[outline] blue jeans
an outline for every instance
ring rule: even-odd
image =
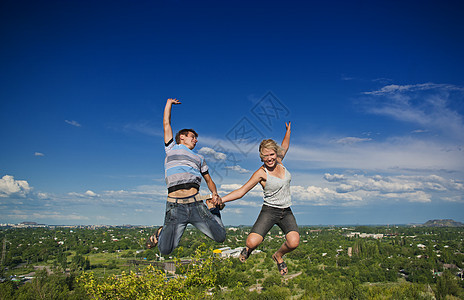
[[[193,203],[185,204],[166,202],[166,211],[163,229],[159,235],[158,246],[159,251],[164,255],[171,253],[178,245],[187,225],[192,224],[210,238],[217,242],[221,243],[225,240],[226,232],[220,216],[219,209],[215,208],[210,211],[202,201],[198,201]]]

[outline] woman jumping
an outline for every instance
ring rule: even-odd
[[[279,226],[285,234],[286,240],[282,245],[272,256],[273,260],[277,263],[278,268],[281,275],[287,274],[288,270],[283,258],[284,255],[292,251],[298,247],[300,238],[296,221],[291,209],[291,200],[290,187],[291,175],[289,171],[283,166],[282,162],[289,148],[291,128],[291,123],[286,124],[286,133],[280,147],[273,139],[267,139],[262,141],[259,147],[259,151],[261,160],[264,164],[259,168],[243,186],[221,198],[223,203],[241,198],[260,182],[263,189],[264,197],[264,202],[261,211],[248,236],[246,242],[246,246],[242,251],[239,259],[243,262],[248,258],[252,251],[258,247],[263,241],[265,236],[275,224]]]

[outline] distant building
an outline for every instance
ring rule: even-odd
[[[345,236],[350,238],[352,237],[369,238],[380,239],[384,237],[384,234],[371,234],[356,232],[353,232],[345,234]]]
[[[217,254],[218,256],[222,258],[235,257],[239,257],[240,253],[243,248],[243,247],[232,249],[229,247],[225,247],[221,248],[213,250],[213,253]]]
[[[244,247],[240,247],[233,249],[232,249],[229,247],[225,247],[221,248],[213,250],[213,253],[217,254],[219,257],[224,258],[230,258],[228,257],[238,258],[243,248]],[[259,253],[262,251],[260,250],[254,250],[252,253],[252,254]]]
[[[229,250],[232,248],[228,247],[224,247],[222,248],[221,248],[213,250],[213,253],[223,253],[221,252]]]

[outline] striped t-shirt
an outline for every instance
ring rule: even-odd
[[[188,189],[193,187],[199,189],[200,187],[202,175],[208,174],[208,167],[204,159],[204,157],[194,152],[184,145],[175,143],[173,139],[165,145],[166,156],[165,161],[165,178],[168,190],[168,193],[181,189]]]

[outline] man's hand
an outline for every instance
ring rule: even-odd
[[[221,204],[222,202],[222,201],[221,197],[217,194],[213,194],[212,201],[212,202],[215,206]]]
[[[222,198],[219,196],[218,197],[217,201],[217,205],[219,205],[219,206],[223,204]]]
[[[168,101],[168,103],[178,105],[176,104],[181,104],[181,103],[178,99],[172,98],[170,98],[166,101]]]

